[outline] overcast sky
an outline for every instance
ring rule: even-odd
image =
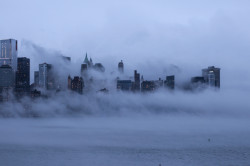
[[[25,56],[26,52],[22,50],[26,41],[32,42],[41,47],[51,50],[56,50],[67,56],[71,56],[73,63],[83,59],[86,50],[95,61],[101,61],[106,65],[117,66],[117,62],[122,59],[126,62],[126,66],[142,69],[148,66],[158,66],[162,68],[167,65],[172,64],[178,65],[184,70],[191,68],[196,69],[199,74],[200,69],[212,65],[222,68],[222,85],[229,87],[237,87],[240,82],[241,87],[249,89],[250,73],[249,65],[250,59],[250,1],[246,0],[164,0],[128,0],[124,1],[110,0],[101,1],[95,0],[39,0],[1,0],[1,10],[0,39],[11,38],[17,39],[20,44],[20,49],[19,56]]]

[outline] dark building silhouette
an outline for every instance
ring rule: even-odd
[[[192,77],[191,79],[191,83],[205,83],[205,81],[204,77],[198,76],[196,77]]]
[[[82,78],[82,77],[75,76],[72,80],[71,79],[70,76],[68,78],[68,83],[71,83],[71,90],[77,92],[81,94],[83,93],[84,82]],[[72,81],[69,81],[69,79],[71,80]]]
[[[84,63],[85,64],[81,64],[81,74],[86,74],[88,67],[88,65]]]
[[[15,73],[11,66],[7,65],[2,65],[0,68],[0,101],[7,101],[9,100],[11,95],[10,91],[13,87],[14,89],[15,83]]]
[[[155,82],[156,81],[142,81],[141,86],[141,91],[144,92],[150,91],[154,91],[156,87]]]
[[[100,63],[95,63],[94,68],[96,70],[102,72],[106,71],[105,70],[104,66]]]
[[[191,80],[191,87],[189,87],[193,90],[199,89],[200,90],[204,89],[206,86],[204,77],[198,76],[194,77],[192,77]]]
[[[68,89],[71,90],[71,85],[72,79],[70,75],[68,77]]]
[[[140,91],[140,74],[136,72],[138,71],[136,69],[134,72],[134,81],[133,85],[132,90],[136,91]]]
[[[41,91],[39,91],[35,89],[30,92],[30,97],[34,99],[40,97],[41,97]]]
[[[25,57],[22,57],[17,59],[17,64],[16,81],[16,92],[28,92],[30,89],[30,59]]]
[[[165,87],[169,88],[170,89],[174,89],[175,87],[175,76],[173,75],[169,76],[167,76],[165,81],[164,82]]]
[[[2,65],[0,68],[0,88],[8,89],[13,88],[14,88],[15,84],[15,73],[11,66],[7,65]]]
[[[203,76],[206,83],[210,86],[220,88],[220,68],[216,68],[213,66],[208,67],[207,69],[203,69],[202,72],[202,76]]]
[[[118,70],[120,73],[124,73],[124,65],[122,59],[121,62],[118,63]]]
[[[34,71],[34,87],[38,87],[39,85],[39,71]]]
[[[130,80],[117,80],[117,89],[119,90],[130,91],[132,88],[132,81]]]

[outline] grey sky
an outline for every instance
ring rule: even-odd
[[[211,65],[222,67],[222,85],[229,87],[235,87],[240,83],[244,88],[249,88],[249,75],[250,71],[249,67],[250,53],[250,22],[249,18],[250,12],[250,2],[246,0],[228,0],[212,1],[206,0],[200,1],[196,0],[186,1],[160,1],[139,0],[135,1],[129,0],[125,1],[105,0],[107,1],[87,0],[89,1],[75,0],[68,1],[58,0],[51,1],[45,0],[41,1],[27,0],[11,0],[9,1],[2,1],[0,13],[1,17],[0,34],[0,38],[14,38],[20,41],[27,40],[47,49],[58,50],[67,56],[71,56],[73,61],[77,61],[82,60],[86,51],[93,57],[94,61],[102,61],[107,66],[110,62],[110,66],[116,67],[118,61],[122,59],[129,64],[132,69],[137,68],[142,70],[148,66],[159,65],[160,69],[169,64],[175,64],[184,68],[183,70],[193,68],[199,72],[199,69]],[[25,56],[27,50],[22,52],[22,41],[19,56]],[[237,77],[233,81],[232,77]]]

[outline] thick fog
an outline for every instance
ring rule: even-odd
[[[51,93],[49,98],[38,98],[34,100],[26,97],[8,102],[0,103],[0,165],[103,165],[178,165],[249,165],[250,161],[250,127],[250,104],[249,100],[250,84],[250,27],[250,1],[243,0],[200,1],[196,0],[186,1],[160,1],[141,0],[115,1],[111,0],[103,1],[94,0],[48,1],[15,0],[1,2],[1,16],[0,39],[11,38],[17,39],[19,44],[18,57],[30,57],[31,67],[31,84],[34,80],[33,75],[38,69],[38,65],[45,62],[53,64],[61,82],[66,86],[68,75],[75,76],[80,76],[80,66],[84,59],[86,51],[95,63],[101,62],[106,69],[104,73],[89,71],[94,80],[92,90],[81,95],[66,90],[55,93]],[[173,91],[160,89],[152,93],[142,93],[122,92],[116,90],[116,77],[127,78],[132,77],[135,69],[147,80],[157,80],[160,76],[163,80],[168,75],[175,75],[177,88]],[[185,91],[180,88],[183,84],[189,82],[191,77],[201,75],[201,69],[212,65],[221,68],[221,88],[216,90],[212,88],[200,91]],[[121,59],[124,63],[125,75],[120,75],[117,70],[117,65]],[[71,63],[61,60],[61,55],[71,57]],[[103,88],[108,88],[108,93],[97,92]]]

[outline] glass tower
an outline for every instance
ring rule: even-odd
[[[18,53],[17,40],[11,39],[8,39],[4,40],[0,40],[0,66],[4,65],[8,65],[11,66],[14,71],[17,71],[17,55]]]

